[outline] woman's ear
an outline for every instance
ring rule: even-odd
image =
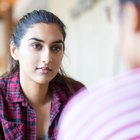
[[[129,19],[127,19],[131,28],[134,32],[136,32],[140,31],[140,10],[131,2],[127,2],[125,5],[125,14],[127,11],[127,18]]]
[[[11,56],[12,56],[14,60],[18,60],[18,49],[14,42],[12,41],[10,44],[10,50]]]

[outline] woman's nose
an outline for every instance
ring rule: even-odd
[[[46,64],[50,64],[48,63],[52,62],[53,58],[51,57],[53,57],[51,51],[49,50],[43,50],[42,55],[42,62],[46,62]]]

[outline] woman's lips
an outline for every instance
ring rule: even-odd
[[[38,71],[43,74],[47,74],[52,71],[52,69],[48,67],[41,67],[37,68]]]

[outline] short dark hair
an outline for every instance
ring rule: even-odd
[[[118,0],[120,7],[119,14],[121,18],[123,14],[121,13],[123,13],[123,9],[124,5],[128,3],[129,2],[131,2],[136,8],[139,13],[140,9],[140,0]]]
[[[122,5],[126,4],[127,2],[131,2],[137,6],[140,6],[140,0],[119,0],[119,4]]]

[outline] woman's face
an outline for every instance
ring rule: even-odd
[[[64,39],[62,34],[57,24],[51,24],[40,23],[32,25],[30,28],[28,28],[25,35],[22,39],[19,48],[14,51],[16,55],[19,62],[20,70],[20,77],[25,81],[30,80],[37,83],[41,84],[45,84],[50,82],[56,75],[57,74],[60,67],[63,56],[64,46]]]

